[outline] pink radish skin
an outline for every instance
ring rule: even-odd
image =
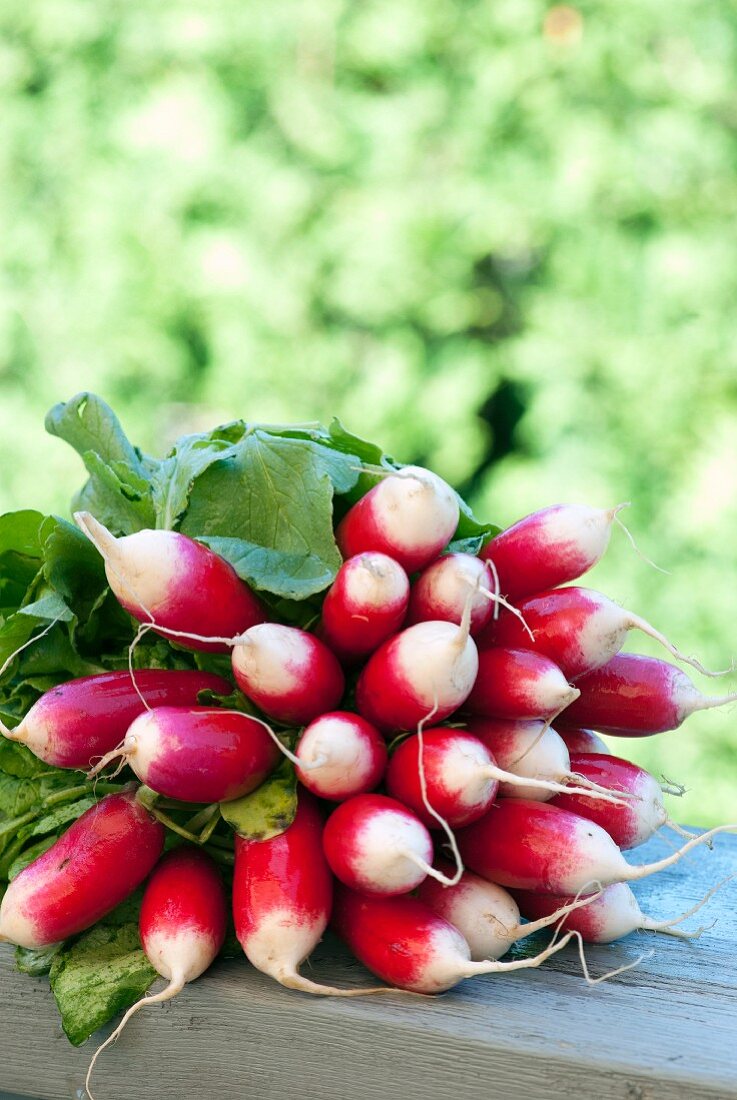
[[[276,721],[298,725],[307,724],[320,715],[336,708],[342,696],[345,684],[343,671],[336,657],[326,645],[315,636],[298,628],[275,623],[264,623],[248,629],[233,648],[232,657],[233,672],[238,686],[267,716]]]
[[[465,978],[490,973],[499,973],[538,966],[569,942],[572,932],[533,958],[505,962],[492,961],[472,962],[469,945],[459,931],[420,900],[411,896],[381,897],[362,895],[342,886],[337,886],[332,926],[358,959],[377,976],[399,988],[422,994],[437,994],[452,988]]]
[[[513,721],[476,718],[468,722],[468,731],[482,742],[495,759],[499,767],[521,779],[543,780],[565,786],[577,782],[571,766],[569,753],[564,743],[554,729],[540,720]],[[550,801],[555,792],[537,784],[523,785],[502,782],[499,794],[503,797]]]
[[[260,722],[241,712],[205,707],[168,707],[164,706],[143,713],[132,723],[119,750],[110,753],[104,762],[120,757],[128,763],[141,781],[161,796],[187,802],[213,803],[239,798],[258,787],[279,761],[281,751]]]
[[[561,671],[549,658],[526,649],[513,649],[493,647],[479,651],[478,674],[473,689],[465,701],[465,708],[470,714],[503,719],[516,719],[553,718],[578,697],[579,689],[570,685]]]
[[[431,870],[433,847],[430,834],[418,817],[400,803],[383,795],[368,794],[356,796],[344,802],[332,813],[325,826],[323,844],[328,863],[335,876],[346,885],[363,893],[388,897],[406,893],[416,888]]]
[[[472,960],[499,959],[518,941],[559,921],[570,911],[592,903],[595,898],[577,899],[564,899],[558,908],[553,908],[540,915],[542,919],[526,924],[521,923],[519,907],[510,893],[503,888],[465,870],[456,886],[448,887],[429,877],[419,887],[417,897],[435,913],[457,928],[468,943]],[[435,867],[450,875],[454,868],[444,861],[436,861]]]
[[[190,982],[200,977],[214,961],[224,942],[227,924],[227,907],[223,885],[215,863],[202,851],[188,845],[168,852],[156,866],[145,889],[139,919],[139,928],[143,949],[150,963],[169,984],[159,993],[143,997],[127,1010],[120,1024],[99,1048],[91,1061],[86,1080],[86,1088],[91,1098],[90,1084],[93,1068],[102,1051],[117,1040],[130,1019],[141,1007],[171,1000]]]
[[[684,672],[666,662],[653,658],[628,653],[615,656],[605,665],[582,677],[577,683],[581,695],[568,706],[561,718],[561,724],[575,726],[591,726],[602,732],[620,736],[646,736],[679,727],[688,716],[695,712],[737,702],[737,694],[713,697],[704,696]]]
[[[343,564],[324,600],[318,634],[342,661],[349,663],[366,656],[400,629],[405,619],[410,593],[408,577],[401,565],[383,553],[366,551],[351,558]]]
[[[443,721],[464,703],[473,687],[478,672],[478,654],[475,644],[464,627],[437,621],[420,623],[408,628],[385,643],[370,657],[359,678],[356,690],[356,703],[359,713],[384,733],[416,729],[419,723],[430,716],[436,721]]]
[[[135,671],[135,685],[129,671],[108,672],[69,681],[49,690],[32,706],[18,726],[10,731],[0,724],[0,733],[27,746],[38,758],[55,767],[68,768],[88,768],[93,758],[107,753],[120,743],[132,721],[145,710],[141,695],[149,706],[197,704],[198,692],[206,690],[227,695],[232,689],[228,681],[212,674],[198,671],[145,669]]]
[[[720,826],[690,840],[677,851],[661,860],[642,866],[630,865],[607,832],[590,820],[551,804],[519,799],[498,799],[486,816],[457,834],[458,845],[465,865],[483,877],[504,887],[563,896],[578,895],[596,882],[603,887],[612,883],[640,879],[674,864],[688,851],[719,833],[730,830],[735,826]]]
[[[525,517],[495,537],[483,547],[480,556],[485,560],[492,560],[498,570],[502,595],[513,600],[576,580],[600,560],[607,548],[615,515],[620,508],[605,510],[581,505],[557,504],[540,510]]]
[[[252,626],[267,619],[264,607],[248,586],[240,579],[231,565],[207,547],[180,533],[166,530],[145,530],[117,539],[88,512],[78,512],[73,518],[103,556],[109,585],[121,605],[140,622],[154,622],[157,633],[174,637],[189,648],[204,651],[227,652],[229,647],[221,640],[211,642],[178,636],[188,633],[221,639],[237,636]]]
[[[566,677],[573,680],[603,665],[620,651],[630,630],[637,629],[658,641],[675,657],[693,665],[701,672],[707,671],[697,661],[683,656],[661,633],[640,617],[620,607],[601,593],[587,588],[573,586],[544,592],[520,601],[517,609],[534,635],[534,641],[518,617],[504,612],[494,626],[495,644],[507,647],[531,649],[548,657],[558,665]]]
[[[493,613],[493,604],[487,593],[495,588],[490,566],[478,558],[466,553],[451,553],[443,556],[423,570],[411,588],[407,626],[420,622],[442,620],[460,625],[467,600],[471,599],[470,634],[475,637],[489,622]]]
[[[556,730],[566,745],[570,753],[594,753],[600,755],[611,755],[611,750],[600,736],[592,730],[581,728],[561,729]]]
[[[300,782],[315,795],[333,801],[342,801],[354,795],[367,793],[379,785],[386,769],[387,751],[385,741],[377,729],[358,715],[345,711],[336,711],[319,716],[303,731],[296,749],[296,755],[301,764],[296,771]]]
[[[336,540],[344,558],[348,559],[365,551],[378,551],[391,557],[409,573],[422,569],[437,557],[454,535],[459,519],[458,499],[452,489],[437,475],[421,467],[408,466],[385,476],[352,507],[336,529]]]
[[[136,798],[135,790],[128,790],[104,798],[75,821],[50,849],[19,873],[8,887],[0,906],[0,940],[35,949],[61,942],[93,925],[133,892],[148,875],[163,851],[164,829]]]
[[[563,926],[568,929],[578,931],[585,942],[606,944],[620,939],[636,931],[653,931],[688,939],[693,938],[700,933],[685,933],[672,926],[689,917],[702,903],[672,920],[657,921],[643,913],[630,887],[625,883],[615,883],[606,887],[600,895],[591,899],[590,903],[569,912],[563,919]],[[514,895],[524,916],[532,920],[542,918],[575,900],[571,898],[515,890]]]

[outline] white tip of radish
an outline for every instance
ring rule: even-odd
[[[28,903],[36,888],[32,877],[16,881],[13,890],[6,892],[0,904],[0,940],[22,947],[33,949],[50,946],[39,938],[36,926],[27,911],[29,907]]]
[[[545,515],[541,532],[541,538],[550,545],[560,547],[563,552],[567,547],[576,557],[593,564],[600,560],[607,548],[610,540],[613,521],[620,506],[613,509],[599,509],[586,505],[569,504],[549,509]]]
[[[408,588],[407,575],[402,567],[385,553],[367,551],[349,560],[351,567],[345,570],[344,579],[344,598],[347,609],[357,607],[380,610],[397,605],[406,599]]]
[[[308,636],[301,631],[276,623],[262,623],[248,629],[232,650],[232,662],[234,671],[263,693],[270,695],[286,695],[303,687],[305,674],[311,667],[313,655]]]
[[[460,512],[457,496],[445,481],[429,470],[415,466],[407,466],[387,477],[376,488],[376,499],[374,509],[375,522],[385,535],[390,536],[405,552],[422,551],[431,540],[444,545],[452,538],[457,526]],[[397,517],[401,517],[401,525],[397,524]]]
[[[398,636],[395,657],[398,670],[411,685],[419,703],[429,710],[452,705],[454,710],[463,703],[470,693],[478,673],[478,651],[474,642],[469,636],[462,637],[461,628],[454,624],[441,621],[428,621],[409,627]]]
[[[354,870],[357,882],[368,892],[377,892],[377,885],[386,894],[407,892],[417,886],[424,878],[433,857],[432,842],[424,826],[407,815],[389,809],[376,811],[365,823],[356,837],[356,852]]]

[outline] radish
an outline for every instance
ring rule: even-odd
[[[490,973],[501,973],[537,966],[566,945],[573,936],[570,932],[536,956],[507,962],[490,961],[472,962],[469,945],[459,930],[416,897],[382,897],[362,895],[345,887],[337,886],[332,926],[358,959],[373,973],[399,988],[423,994],[434,994],[448,990],[465,978]]]
[[[298,725],[307,724],[319,715],[336,708],[343,693],[345,681],[340,664],[329,648],[315,636],[296,627],[273,623],[262,623],[247,630],[233,648],[232,659],[233,672],[238,686],[267,716],[276,721]]]
[[[465,702],[465,707],[471,714],[499,718],[516,719],[553,718],[579,696],[579,689],[570,685],[561,671],[549,658],[529,650],[494,647],[480,650],[478,661],[479,667],[476,681]]]
[[[480,557],[492,561],[498,570],[501,591],[508,599],[515,600],[575,580],[595,565],[602,557],[608,545],[613,521],[624,504],[608,510],[596,509],[583,505],[558,504],[542,509],[527,516],[496,536],[483,547]]]
[[[78,512],[73,516],[78,525],[103,556],[109,585],[121,605],[137,620],[152,624],[156,632],[187,644],[188,648],[216,652],[227,652],[229,647],[226,640],[265,620],[266,614],[262,604],[229,563],[204,545],[178,532],[166,530],[145,530],[117,539],[88,512]]]
[[[384,553],[367,551],[351,558],[343,564],[324,599],[318,633],[336,655],[347,662],[366,656],[401,628],[406,614],[409,598],[409,580],[402,566]]]
[[[35,949],[61,942],[93,925],[133,892],[149,873],[161,854],[164,841],[164,828],[137,799],[135,790],[108,795],[78,818],[50,848],[20,872],[8,887],[0,906],[0,940]]]
[[[608,788],[591,782],[573,771],[567,747],[555,730],[541,720],[516,721],[475,718],[468,722],[468,731],[481,741],[494,757],[498,766],[522,780],[533,780],[528,784],[507,780],[502,782],[499,794],[503,797],[548,801],[553,795],[553,785],[562,786],[564,794],[573,786],[578,788],[577,793],[585,797],[579,787],[585,787],[591,792],[600,792],[608,802]],[[598,797],[590,792],[588,797]]]
[[[94,757],[108,752],[120,743],[132,721],[149,706],[196,704],[199,692],[207,690],[226,695],[232,691],[231,685],[221,677],[200,671],[144,669],[135,671],[133,677],[129,671],[109,672],[68,681],[49,690],[32,706],[18,726],[11,731],[0,723],[0,733],[11,740],[23,743],[40,759],[53,766],[64,768],[87,768]]]
[[[605,886],[615,882],[636,880],[671,866],[694,847],[735,826],[719,826],[692,839],[668,857],[643,866],[629,865],[607,832],[592,821],[548,803],[516,799],[499,799],[486,816],[458,833],[458,847],[467,866],[481,876],[506,887],[565,896],[578,894],[595,883]]]
[[[557,729],[559,735],[566,745],[570,753],[595,753],[599,755],[611,754],[611,750],[600,736],[592,730],[581,728]]]
[[[644,736],[676,728],[692,713],[728,704],[737,701],[737,693],[715,697],[703,695],[684,672],[664,661],[635,654],[626,653],[615,656],[605,665],[581,678],[577,685],[581,693],[567,708],[560,722],[574,726],[592,726],[602,732],[622,736]]]
[[[94,770],[93,775],[113,759],[120,758],[131,767],[141,782],[162,796],[186,802],[214,803],[239,798],[258,787],[277,764],[280,752],[275,735],[269,736],[262,721],[238,711],[204,707],[176,707],[164,706],[142,713],[131,725],[121,746],[105,756]]]
[[[637,629],[658,641],[677,659],[693,666],[701,673],[712,675],[697,660],[683,655],[658,631],[644,619],[622,608],[599,592],[586,588],[572,586],[543,592],[519,602],[517,609],[525,625],[514,614],[502,614],[494,628],[494,643],[506,647],[533,649],[554,661],[568,679],[574,679],[603,665],[620,651],[630,630]]]
[[[440,620],[460,624],[467,601],[471,598],[470,634],[475,637],[487,624],[492,617],[494,595],[492,591],[494,584],[489,564],[467,553],[450,553],[441,557],[425,568],[411,587],[407,625],[413,625],[420,622]]]
[[[472,960],[499,959],[518,941],[559,921],[573,910],[591,904],[597,896],[567,899],[557,908],[552,908],[540,914],[541,919],[523,925],[520,919],[520,909],[511,894],[503,888],[465,870],[459,882],[453,887],[446,887],[429,877],[419,886],[417,897],[435,913],[456,927],[469,944]],[[452,873],[453,867],[443,861],[436,861],[436,867],[446,873]],[[571,923],[568,927],[574,928],[576,924]]]
[[[117,1040],[130,1019],[140,1008],[172,999],[190,982],[201,976],[216,958],[224,942],[227,925],[227,908],[224,888],[215,863],[202,851],[191,846],[184,846],[168,852],[155,867],[144,893],[139,919],[139,928],[143,949],[150,963],[168,983],[160,992],[142,998],[128,1009],[120,1023],[95,1053],[88,1070],[86,1081],[87,1091],[91,1098],[90,1085],[93,1068],[102,1051]]]
[[[428,875],[440,875],[432,867],[433,845],[429,832],[416,815],[394,799],[379,794],[364,794],[348,799],[334,810],[326,824],[323,836],[324,852],[331,870],[341,882],[364,893],[386,896],[393,896],[411,891]],[[441,876],[441,881],[449,883],[454,880]]]
[[[341,801],[352,796],[370,791],[379,784],[385,772],[387,761],[387,749],[383,738],[377,729],[360,716],[347,711],[335,711],[319,716],[302,733],[295,752],[298,762],[297,775],[303,785],[315,795],[333,801]]]
[[[504,787],[523,792],[533,789],[543,798],[551,798],[555,792],[567,791],[567,786],[544,777],[528,779],[501,768],[489,748],[472,733],[450,728],[433,728],[412,736],[400,744],[391,757],[387,770],[386,783],[388,793],[414,812],[428,828],[439,828],[439,818],[452,828],[465,826],[485,815],[494,801],[501,781]],[[591,797],[611,799],[611,793],[597,793]],[[435,814],[428,813],[426,802],[430,803]]]
[[[478,651],[468,632],[471,610],[469,601],[462,625],[438,621],[419,623],[404,630],[386,642],[370,657],[359,678],[356,689],[356,705],[359,713],[383,732],[416,729],[419,723],[430,718],[441,722],[464,703],[473,687],[478,672]]]
[[[573,788],[568,793],[558,794],[551,803],[595,822],[605,830],[619,847],[626,850],[639,846],[652,836],[662,825],[669,825],[682,835],[692,836],[670,821],[663,799],[663,789],[656,779],[646,771],[635,764],[610,754],[597,754],[581,753],[571,755],[571,767],[576,774],[614,792],[621,791],[633,797],[616,805],[610,803],[594,805]]]
[[[613,883],[597,895],[591,895],[588,905],[569,909],[563,919],[564,927],[578,932],[587,943],[610,943],[636,931],[644,930],[658,932],[686,939],[696,938],[704,929],[690,933],[684,932],[674,927],[697,911],[713,893],[713,889],[694,906],[679,916],[670,920],[657,921],[643,913],[630,887],[625,883]],[[515,890],[514,896],[524,916],[531,919],[543,918],[552,913],[560,913],[560,907],[571,905],[572,898]]]
[[[409,574],[421,569],[438,556],[452,538],[459,521],[459,499],[446,482],[430,471],[416,466],[407,466],[387,474],[354,505],[343,518],[336,531],[336,540],[343,556],[347,559],[365,551],[378,551],[393,557]]]

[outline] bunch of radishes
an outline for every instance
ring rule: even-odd
[[[131,670],[73,680],[43,695],[16,729],[3,731],[53,766],[99,770],[112,762],[129,766],[144,786],[105,796],[10,884],[0,908],[0,938],[32,949],[62,941],[95,923],[148,878],[140,918],[141,942],[153,966],[170,981],[165,991],[134,1006],[171,996],[211,965],[226,935],[226,903],[218,869],[204,852],[188,845],[162,855],[166,830],[151,810],[156,798],[209,805],[241,798],[256,789],[287,755],[300,781],[296,817],[280,834],[265,840],[236,836],[232,905],[236,934],[250,962],[286,986],[322,995],[352,992],[319,985],[298,972],[330,923],[368,969],[396,988],[427,994],[445,991],[466,976],[537,965],[574,936],[605,943],[638,928],[670,928],[643,915],[626,883],[661,869],[720,829],[689,840],[681,850],[652,865],[634,867],[622,856],[668,822],[661,785],[643,769],[611,755],[596,731],[638,737],[678,726],[689,713],[734,699],[703,697],[683,673],[664,661],[618,653],[629,629],[642,629],[684,659],[655,629],[592,590],[567,586],[602,558],[617,511],[559,504],[533,514],[487,542],[478,555],[447,551],[459,521],[458,497],[440,478],[425,469],[409,467],[387,473],[348,511],[335,532],[344,563],[326,595],[313,633],[277,622],[227,562],[198,541],[173,531],[147,530],[116,539],[87,512],[74,518],[104,557],[109,585],[122,605],[141,624],[190,649],[231,653],[233,679],[252,706],[252,713],[197,703],[202,690],[228,696],[232,683],[201,671]],[[497,962],[520,937],[559,921],[569,932],[532,959]]]

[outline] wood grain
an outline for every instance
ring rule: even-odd
[[[731,881],[688,926],[718,921],[700,940],[689,943],[642,932],[618,944],[586,950],[594,975],[653,952],[637,968],[590,989],[582,979],[576,953],[566,948],[542,969],[471,980],[440,998],[426,999],[397,995],[349,999],[313,998],[282,989],[239,960],[222,963],[171,1003],[137,1015],[116,1047],[105,1052],[94,1079],[96,1100],[242,1100],[388,1100],[569,1100],[579,1097],[613,1100],[710,1100],[737,1096],[737,883]],[[81,1098],[85,1070],[99,1037],[74,1050],[63,1036],[47,982],[15,973],[10,948],[1,949],[2,1021],[0,1028],[0,1090],[46,1100]],[[718,837],[713,851],[698,850],[676,868],[635,885],[643,910],[657,918],[671,917],[686,909],[719,880],[737,872],[737,837]],[[320,979],[349,987],[369,982],[368,974],[330,937],[313,957],[312,973]],[[632,853],[632,861],[646,862],[668,852],[665,836]]]

